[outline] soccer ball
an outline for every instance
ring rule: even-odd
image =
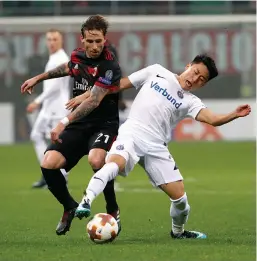
[[[105,243],[112,242],[116,237],[118,233],[118,224],[114,217],[108,214],[104,213],[98,213],[88,222],[87,227],[87,232],[89,237],[93,242],[98,243]]]

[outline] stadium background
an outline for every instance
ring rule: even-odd
[[[54,27],[62,30],[64,34],[64,48],[69,53],[76,47],[80,46],[79,35],[81,22],[86,19],[87,15],[99,13],[108,16],[111,25],[108,37],[116,46],[119,54],[124,76],[151,63],[159,63],[176,73],[180,73],[186,64],[199,52],[206,51],[214,56],[220,72],[219,77],[196,93],[213,111],[223,113],[233,110],[238,104],[249,103],[253,107],[252,115],[216,129],[187,119],[176,128],[170,148],[184,174],[188,193],[194,210],[190,220],[190,227],[206,230],[212,237],[208,243],[201,243],[202,249],[197,244],[189,243],[186,247],[181,243],[175,243],[176,251],[169,252],[170,243],[166,236],[170,223],[168,216],[168,202],[150,186],[142,170],[137,168],[128,180],[119,180],[117,189],[122,211],[124,231],[117,245],[122,247],[122,253],[114,246],[110,252],[108,248],[92,248],[87,256],[91,260],[124,260],[250,260],[255,260],[255,171],[256,73],[256,29],[255,25],[256,1],[250,1],[146,1],[142,2],[124,1],[0,1],[0,77],[1,81],[0,96],[0,144],[1,172],[0,193],[1,199],[0,208],[4,214],[0,216],[2,227],[2,237],[0,237],[0,260],[70,260],[76,252],[76,259],[85,255],[79,247],[82,239],[81,226],[76,222],[70,236],[69,247],[63,252],[67,245],[66,239],[55,238],[54,232],[55,224],[59,217],[56,205],[47,191],[32,191],[29,186],[39,175],[39,168],[32,146],[29,141],[29,133],[37,114],[27,115],[25,111],[26,106],[42,89],[42,85],[38,86],[32,96],[20,95],[20,86],[24,80],[43,71],[48,56],[45,44],[44,34],[47,29]],[[72,191],[78,199],[92,171],[84,160],[73,172],[69,184]],[[124,98],[129,106],[135,95],[135,91],[124,92]],[[93,211],[103,211],[103,203],[101,197]],[[129,250],[132,243],[135,253],[134,257]],[[135,201],[143,206],[139,209]],[[152,212],[148,214],[148,208],[153,208]],[[137,217],[131,220],[130,215]],[[225,234],[225,240],[221,235]]]

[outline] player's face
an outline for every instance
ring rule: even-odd
[[[48,32],[46,35],[46,42],[48,50],[50,54],[54,53],[60,49],[62,48],[62,35],[58,32]]]
[[[104,47],[105,39],[102,31],[96,30],[93,30],[89,31],[85,31],[84,34],[84,38],[82,38],[82,42],[84,46],[86,53],[86,55],[90,58],[96,58],[100,56]]]
[[[209,74],[207,67],[202,63],[198,63],[200,64],[191,64],[187,65],[186,70],[180,75],[181,77],[181,84],[183,85],[182,88],[186,90],[191,91],[196,90],[202,87],[206,84],[208,80]]]

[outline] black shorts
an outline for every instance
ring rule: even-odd
[[[74,167],[84,155],[88,155],[90,150],[94,148],[99,148],[108,151],[111,147],[117,136],[118,132],[118,123],[112,123],[114,124],[108,123],[110,124],[88,124],[84,127],[74,124],[69,125],[61,134],[60,137],[63,143],[51,144],[49,145],[46,151],[53,150],[60,152],[64,156],[66,160],[66,165],[63,167],[68,171]]]

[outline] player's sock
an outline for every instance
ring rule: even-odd
[[[64,169],[60,169],[61,173],[62,173],[66,180],[67,182],[69,172],[65,172],[67,171]]]
[[[119,168],[117,164],[113,162],[104,165],[99,171],[94,174],[90,181],[86,190],[86,195],[87,196],[83,197],[81,204],[82,202],[83,204],[84,200],[90,205],[95,198],[96,197],[103,191],[106,186],[107,182],[112,180],[117,176],[119,172]]]
[[[106,203],[106,207],[107,213],[111,213],[118,210],[118,204],[117,204],[115,192],[114,187],[114,179],[112,180],[107,182],[106,186],[103,191],[103,192],[105,199]],[[95,174],[98,170],[94,170]]]
[[[74,208],[78,205],[76,201],[74,200],[70,194],[66,185],[66,181],[63,175],[59,169],[48,169],[41,167],[41,169],[49,189],[59,202],[63,205],[65,210],[69,210]]]
[[[184,231],[184,224],[187,222],[190,209],[190,206],[189,206],[186,193],[182,196],[182,197],[176,200],[171,200],[170,214],[172,218],[172,230],[174,234],[182,234]]]

